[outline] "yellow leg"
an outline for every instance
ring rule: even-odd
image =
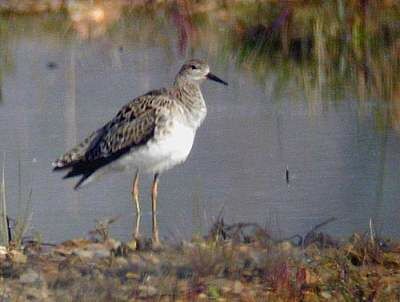
[[[160,245],[157,222],[157,207],[158,187],[159,175],[157,172],[154,176],[154,178],[152,188],[152,238],[152,242],[154,247],[159,247]]]
[[[136,222],[134,234],[134,238],[138,238],[140,234],[139,231],[140,222],[141,218],[141,213],[139,201],[139,170],[137,170],[132,184],[132,198],[135,204],[136,208]]]

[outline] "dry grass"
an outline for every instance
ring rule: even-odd
[[[125,244],[109,238],[97,240],[71,240],[49,249],[34,243],[27,244],[22,253],[15,251],[0,262],[1,285],[4,298],[22,301],[27,299],[41,301],[130,301],[134,300],[159,301],[205,301],[209,300],[226,301],[236,300],[251,301],[318,301],[322,300],[339,301],[397,301],[400,296],[400,242],[384,241],[357,234],[345,242],[327,243],[315,228],[310,233],[314,240],[301,244],[287,240],[276,240],[270,237],[267,231],[255,224],[244,224],[226,225],[220,219],[208,236],[175,245],[165,245],[163,250],[155,252],[150,249],[132,250]],[[214,236],[217,228],[224,236]]]

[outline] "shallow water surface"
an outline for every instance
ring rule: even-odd
[[[152,38],[154,28],[144,28],[144,38],[129,32],[136,21],[128,21],[101,38],[84,40],[60,30],[45,30],[37,25],[37,19],[28,19],[19,24],[20,30],[10,28],[2,44],[3,67],[1,75],[0,130],[1,152],[6,152],[6,179],[9,214],[15,217],[18,210],[18,199],[25,200],[32,189],[32,220],[30,233],[39,232],[46,241],[57,241],[85,235],[95,224],[95,220],[107,217],[119,217],[112,227],[112,235],[122,239],[129,239],[134,221],[134,212],[130,192],[133,173],[109,175],[77,192],[73,190],[74,180],[62,180],[62,174],[51,172],[51,162],[94,129],[101,126],[114,115],[120,107],[134,97],[152,89],[170,84],[185,57],[202,57],[209,61],[213,72],[228,82],[228,88],[213,82],[204,83],[203,91],[208,107],[208,116],[198,132],[191,154],[186,163],[161,175],[158,214],[162,237],[173,238],[187,237],[194,233],[205,232],[222,209],[226,222],[257,222],[280,236],[303,234],[315,225],[331,217],[337,218],[324,229],[341,237],[357,231],[365,231],[372,217],[380,233],[398,237],[400,230],[398,222],[400,215],[400,134],[381,120],[392,111],[392,105],[377,98],[360,99],[339,86],[324,90],[317,96],[291,78],[284,81],[277,74],[288,66],[279,61],[260,78],[249,65],[243,68],[237,64],[232,53],[224,49],[224,57],[209,44],[195,45],[184,54],[173,23],[165,22],[159,37]],[[152,176],[141,176],[141,198],[144,215],[142,219],[143,227],[149,233],[151,222],[149,193]]]

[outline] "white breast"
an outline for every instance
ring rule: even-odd
[[[174,122],[169,130],[167,134],[150,140],[145,146],[133,150],[127,155],[120,159],[118,165],[127,168],[135,169],[138,168],[143,171],[152,173],[165,171],[186,160],[191,150],[193,144],[195,133],[194,129],[179,122]]]

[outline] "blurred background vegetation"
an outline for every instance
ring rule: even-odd
[[[169,38],[162,34],[165,22],[171,22],[176,28],[178,48],[182,57],[189,56],[196,50],[201,49],[225,62],[233,60],[239,69],[249,70],[262,85],[272,78],[279,85],[293,85],[293,93],[303,94],[309,101],[311,111],[317,110],[323,101],[337,101],[345,99],[355,99],[368,105],[370,100],[386,102],[387,106],[377,106],[377,119],[379,127],[400,130],[400,2],[393,0],[333,0],[329,1],[225,0],[214,1],[206,0],[191,1],[187,0],[135,0],[105,1],[34,0],[19,1],[0,1],[0,74],[12,70],[13,62],[7,43],[8,38],[21,32],[34,34],[37,30],[62,33],[65,40],[72,36],[81,39],[96,39],[122,31],[126,38],[153,41],[159,45]],[[279,88],[273,93],[280,93]]]

